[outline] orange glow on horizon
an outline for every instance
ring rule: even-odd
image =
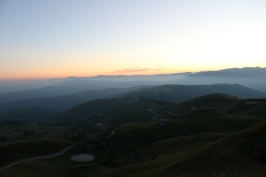
[[[81,72],[83,73],[74,72],[76,73],[73,72],[69,74],[67,73],[43,73],[35,74],[31,73],[27,74],[22,74],[18,75],[16,74],[5,76],[6,75],[1,75],[0,80],[3,81],[22,80],[37,80],[56,79],[72,77],[92,77],[101,75],[112,76],[124,75],[126,76],[143,75],[147,75],[166,74],[178,73],[187,72],[196,72],[196,71],[176,70],[172,69],[170,70],[164,70],[166,71],[160,70],[161,71],[152,70],[140,72],[118,72],[114,71],[104,72],[95,72],[87,73]]]
[[[108,70],[101,68],[101,70],[96,70],[88,72],[89,71],[78,71],[74,70],[70,71],[71,70],[62,71],[64,70],[58,71],[44,72],[43,70],[38,72],[36,71],[32,71],[24,72],[20,71],[20,73],[13,73],[12,75],[7,73],[1,74],[0,75],[0,81],[11,81],[36,80],[40,80],[59,79],[71,77],[78,77],[82,78],[89,77],[93,77],[101,75],[110,76],[114,76],[123,75],[127,76],[142,75],[147,75],[168,74],[179,73],[190,72],[211,71],[215,71],[227,68],[236,68],[234,67],[209,67],[206,66],[199,69],[198,67],[189,67],[191,68],[186,67],[178,68],[156,69],[147,68],[139,67],[133,67],[129,69],[108,69]],[[257,67],[255,66],[249,66],[252,67]]]

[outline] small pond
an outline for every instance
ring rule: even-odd
[[[94,160],[95,157],[93,155],[87,154],[78,154],[80,155],[75,155],[71,157],[71,160],[81,162],[88,162]]]

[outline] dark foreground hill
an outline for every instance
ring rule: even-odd
[[[25,150],[25,157],[31,157],[39,153],[39,149],[41,154],[45,152],[49,153],[50,148],[52,153],[57,148],[70,143],[61,138],[75,140],[76,146],[64,155],[55,158],[21,163],[9,169],[0,171],[0,177],[15,176],[48,176],[87,177],[91,176],[106,177],[120,177],[173,176],[192,177],[207,176],[220,177],[265,176],[266,170],[266,148],[265,139],[266,121],[264,116],[266,108],[265,99],[242,99],[223,94],[211,94],[191,99],[184,102],[175,104],[167,102],[145,100],[133,94],[133,97],[128,95],[118,98],[94,100],[75,107],[51,119],[49,126],[35,125],[35,130],[49,131],[49,129],[55,133],[45,134],[45,142],[36,132],[30,141],[8,142],[2,140],[0,147],[2,154],[2,166],[22,158]],[[96,157],[92,162],[72,162],[70,157],[79,154],[91,154]],[[0,132],[6,136],[16,131],[19,135],[19,125],[12,126],[4,125]],[[58,123],[68,123],[65,125],[52,125]],[[52,143],[48,141],[52,138]]]
[[[235,97],[223,94],[208,94],[210,95],[206,95],[191,99],[187,101],[177,104],[174,105],[168,108],[163,108],[166,109],[170,112],[180,115],[182,115],[190,112],[194,110],[205,108],[211,108],[220,110],[225,111],[233,106],[242,100]]]
[[[209,108],[219,110],[234,115],[253,117],[255,116],[261,118],[265,117],[265,105],[263,99],[250,99],[253,100],[262,100],[261,103],[257,104],[248,105],[245,104],[250,101],[237,98],[238,97],[221,94],[212,94],[194,98],[184,102],[176,104],[162,101],[153,101],[151,100],[168,98],[175,99],[177,103],[181,97],[190,97],[207,92],[215,92],[219,90],[226,92],[234,93],[240,95],[250,91],[252,96],[263,96],[262,93],[238,85],[220,84],[219,85],[203,86],[192,86],[168,85],[138,90],[116,98],[94,100],[74,107],[62,113],[47,120],[43,125],[48,125],[65,126],[69,127],[65,137],[77,139],[83,139],[88,136],[100,134],[123,124],[137,123],[154,121],[159,119],[178,118],[178,116],[186,114],[198,109]],[[163,94],[169,94],[169,97],[159,97]],[[100,125],[100,127],[95,127],[96,123]]]
[[[229,113],[234,114],[246,116],[253,117],[261,117],[266,118],[266,100],[265,98],[263,99],[247,99],[239,101],[238,103],[229,109],[228,110]]]
[[[1,176],[27,176],[33,173],[38,176],[88,176],[116,176],[120,177],[125,176],[139,177],[150,176],[182,176],[186,177],[195,176],[220,176],[224,177],[231,176],[264,176],[266,171],[265,160],[265,129],[266,124],[264,119],[238,116],[231,115],[224,112],[212,109],[201,109],[192,112],[181,117],[177,120],[167,120],[164,126],[159,125],[155,122],[151,122],[126,125],[116,129],[115,133],[102,137],[94,138],[79,142],[76,147],[64,155],[51,159],[26,162],[0,172]],[[88,163],[80,162],[73,162],[69,159],[72,155],[85,153],[92,154],[96,157],[94,161]],[[23,156],[20,151],[16,150],[17,145],[22,145],[21,141],[20,143],[7,144],[0,147],[3,151],[18,152],[19,157]],[[62,147],[65,142],[56,145],[55,141],[39,146],[41,154],[51,145],[51,152],[55,148]],[[39,142],[31,140],[23,142],[23,151],[25,150],[27,157],[31,156],[30,150],[29,152],[26,147]],[[16,161],[16,156],[11,155],[12,159]],[[46,142],[40,140],[40,145]],[[37,152],[33,151],[32,156]]]
[[[183,114],[189,112],[190,110],[207,107],[224,110],[237,102],[239,97],[244,98],[248,97],[261,98],[266,94],[239,85],[221,84],[217,84],[215,85],[196,85],[192,86],[178,85],[166,85],[142,89],[122,94],[115,98],[95,100],[74,107],[53,118],[50,123],[65,124],[69,125],[78,121],[88,119],[93,116],[97,116],[100,118],[107,118],[109,119],[99,120],[101,123],[108,122],[108,124],[119,123],[137,123],[138,121],[151,120],[156,116],[156,113],[152,112],[152,109],[160,110],[159,108],[173,103],[177,103],[188,100],[195,97],[213,93],[219,93],[228,94],[232,96],[212,96],[197,98],[199,100],[193,100],[182,103],[182,105],[171,106],[166,109],[162,109],[164,114],[168,111],[173,112],[176,114]],[[126,120],[131,117],[131,122]],[[159,105],[163,102],[167,104]],[[161,103],[157,102],[161,100]],[[143,118],[145,114],[145,119]]]
[[[217,133],[197,133],[193,135],[185,136],[178,136],[174,138],[160,140],[145,146],[134,151],[134,155],[136,156],[136,160],[140,160],[141,162],[132,164],[115,170],[115,171],[110,170],[111,176],[143,176],[147,175],[154,176],[239,176],[265,176],[265,136],[265,120],[262,123],[252,127],[236,133],[223,134]],[[95,170],[96,174],[100,174],[105,175],[104,171],[100,172]],[[150,137],[150,134],[143,132],[143,136]],[[83,172],[78,174],[83,174],[87,170],[83,167]],[[150,138],[146,138],[146,140],[151,141]],[[133,150],[136,143],[137,147],[137,141],[132,148]],[[138,174],[137,174],[133,171],[138,171]],[[141,137],[138,133],[137,137]],[[145,132],[149,131],[148,128]],[[141,131],[136,129],[135,131]],[[89,172],[89,167],[87,169]]]
[[[116,89],[92,90],[69,95],[64,95],[55,97],[30,99],[20,101],[12,102],[0,105],[0,112],[17,109],[33,107],[37,107],[46,110],[52,110],[56,112],[61,112],[74,106],[88,101],[97,99],[115,97],[119,98],[123,98],[127,101],[152,101],[156,100],[168,102],[177,103],[181,102],[200,96],[213,93],[221,93],[229,95],[240,98],[261,98],[266,97],[264,93],[245,87],[240,85],[220,84],[214,85],[193,85],[189,86],[183,85],[165,85],[153,87],[145,88],[147,86],[134,87],[126,89]]]

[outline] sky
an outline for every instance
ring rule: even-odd
[[[209,0],[76,0],[53,0],[49,1],[41,0],[0,0],[0,80],[40,79],[59,78],[72,76],[85,77],[99,75],[143,75],[174,73],[190,71],[195,72],[203,70],[216,70],[237,67],[266,67],[266,0],[225,0],[221,1]]]

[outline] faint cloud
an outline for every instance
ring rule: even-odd
[[[138,68],[142,68],[140,67],[130,67],[135,69]]]
[[[132,68],[123,69],[110,72],[108,73],[119,73],[123,74],[124,72],[124,74],[129,73],[144,73],[144,72],[156,74],[154,73],[161,73],[167,71],[169,72],[169,69],[167,68],[156,68],[154,69],[150,68],[134,67],[130,67]]]
[[[110,72],[113,73],[125,73],[140,72],[147,71],[151,71],[151,69],[149,68],[144,68],[135,67],[128,69],[124,69],[116,71]]]

